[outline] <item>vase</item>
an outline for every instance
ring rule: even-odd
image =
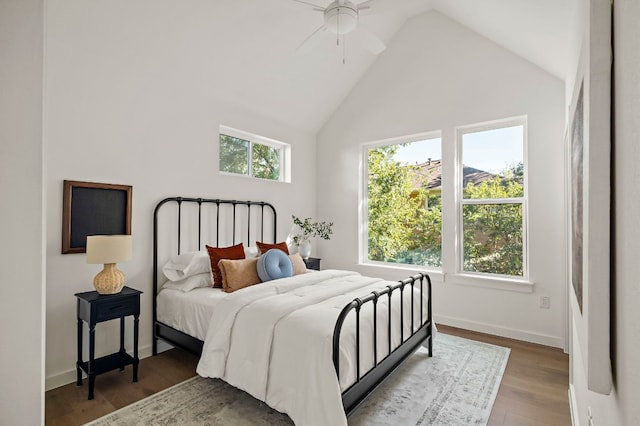
[[[310,241],[304,241],[298,245],[298,252],[303,259],[308,259],[311,253],[311,245]]]

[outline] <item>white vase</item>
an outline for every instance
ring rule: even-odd
[[[311,253],[311,245],[310,241],[304,241],[298,245],[298,252],[303,259],[308,259]]]

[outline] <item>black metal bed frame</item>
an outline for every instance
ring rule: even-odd
[[[356,320],[356,382],[342,392],[343,405],[347,416],[407,358],[426,342],[430,356],[432,356],[432,289],[430,277],[424,273],[420,273],[359,298],[355,299],[344,307],[335,324],[333,338],[333,361],[337,376],[340,377],[339,352],[340,335],[344,322],[349,314],[355,310]],[[201,250],[202,216],[202,204],[216,204],[216,246],[219,241],[220,205],[232,205],[233,219],[233,244],[235,244],[236,228],[236,206],[246,206],[247,216],[247,241],[250,242],[251,232],[250,224],[252,207],[260,207],[260,228],[261,238],[264,242],[264,208],[269,208],[273,215],[273,242],[276,243],[276,232],[277,214],[275,209],[271,204],[264,202],[212,199],[176,197],[170,197],[159,202],[154,209],[153,260],[153,355],[157,354],[158,338],[197,355],[201,355],[204,342],[158,321],[157,316],[158,270],[158,214],[161,207],[170,202],[177,203],[178,213],[177,252],[180,253],[182,203],[198,203],[198,250]],[[374,367],[361,374],[360,369],[360,311],[363,305],[372,303],[373,311],[373,333]],[[385,294],[388,298],[387,332],[388,354],[378,362],[377,339],[377,303]],[[391,298],[398,290],[400,294],[400,319],[399,323],[400,345],[392,349],[392,327]],[[411,286],[411,334],[405,338],[404,333],[404,291],[407,286]],[[420,299],[420,320],[417,328],[414,327],[414,288],[419,285]],[[426,319],[424,319],[424,297],[425,285],[427,293]]]
[[[157,343],[159,338],[175,346],[179,347],[199,356],[202,351],[203,345],[202,341],[158,321],[157,316],[158,272],[158,215],[161,207],[168,203],[175,203],[177,207],[177,254],[181,253],[182,221],[182,203],[196,203],[198,207],[197,246],[198,251],[202,249],[202,205],[216,205],[215,245],[219,246],[220,228],[220,205],[232,205],[232,244],[236,244],[236,231],[237,205],[246,207],[247,244],[251,241],[251,216],[252,210],[259,210],[260,222],[260,240],[264,241],[265,206],[272,212],[272,221],[273,231],[272,242],[276,243],[277,227],[277,214],[274,206],[266,202],[181,197],[170,197],[159,201],[154,210],[153,251],[153,334],[152,351],[153,355],[157,354]]]
[[[344,307],[337,319],[333,336],[333,361],[337,376],[339,377],[340,367],[339,360],[340,356],[340,336],[343,324],[349,313],[354,310],[356,315],[356,381],[342,393],[343,405],[347,416],[408,357],[412,354],[426,341],[430,358],[432,354],[432,294],[430,277],[424,273],[419,273],[381,290],[372,292],[364,297],[355,299]],[[373,307],[373,351],[374,367],[361,375],[360,366],[360,310],[366,303],[371,303]],[[382,360],[378,361],[377,312],[377,302],[384,295],[388,296],[387,311],[387,333],[388,353]],[[392,348],[392,295],[399,290],[400,294],[400,319],[399,323],[400,343],[396,348]],[[404,292],[406,286],[410,286],[411,306],[410,334],[405,340],[404,331]],[[419,282],[420,306],[420,322],[417,329],[415,328],[414,313],[414,286]],[[427,318],[423,320],[424,314],[424,291],[425,283],[428,297],[427,304]]]

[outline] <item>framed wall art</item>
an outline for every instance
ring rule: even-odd
[[[132,190],[132,186],[64,180],[63,199],[62,250],[62,254],[86,252],[86,235],[131,235]]]
[[[569,297],[571,316],[571,338],[574,348],[579,345],[580,363],[573,363],[584,366],[588,390],[603,394],[609,394],[612,386],[611,359],[611,266],[611,152],[612,146],[611,123],[611,75],[612,71],[611,40],[611,3],[601,0],[590,0],[587,30],[581,51],[566,130],[569,179],[568,191],[570,208],[568,234],[569,255],[567,260]]]

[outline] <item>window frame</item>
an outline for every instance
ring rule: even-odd
[[[456,143],[455,148],[455,190],[454,190],[456,214],[455,248],[456,252],[455,270],[457,276],[491,279],[514,282],[530,283],[530,269],[528,235],[528,150],[528,130],[527,115],[519,116],[456,127],[454,130]],[[523,156],[523,196],[518,198],[496,198],[476,199],[464,198],[463,177],[463,135],[517,126],[523,126],[523,138],[522,142]],[[464,205],[503,205],[514,204],[522,206],[522,244],[523,248],[522,259],[523,276],[483,272],[469,271],[464,270],[464,219],[463,215]]]
[[[443,132],[440,130],[434,130],[410,135],[397,137],[371,142],[362,143],[360,147],[361,151],[361,157],[360,190],[359,199],[362,200],[360,214],[361,233],[359,231],[359,257],[358,262],[361,264],[386,268],[395,268],[415,271],[416,267],[432,272],[441,274],[443,270],[443,266],[438,267],[421,265],[398,263],[370,260],[368,256],[369,252],[369,225],[368,220],[369,202],[368,185],[369,181],[368,158],[369,150],[381,147],[409,143],[438,138],[440,139],[441,157],[443,154]],[[444,213],[441,231],[441,235],[444,234]],[[444,172],[444,161],[442,165]],[[441,244],[441,251],[444,249]]]
[[[290,171],[291,167],[291,147],[289,144],[248,132],[221,125],[220,124],[218,138],[218,169],[219,173],[224,175],[245,177],[265,181],[290,183],[291,179],[291,175]],[[223,171],[220,167],[220,151],[221,147],[220,140],[220,135],[225,135],[231,137],[247,141],[249,142],[247,157],[248,159],[248,172],[245,174]],[[277,149],[280,153],[279,158],[279,175],[278,179],[271,179],[256,177],[253,173],[253,148],[254,144],[266,146]]]

